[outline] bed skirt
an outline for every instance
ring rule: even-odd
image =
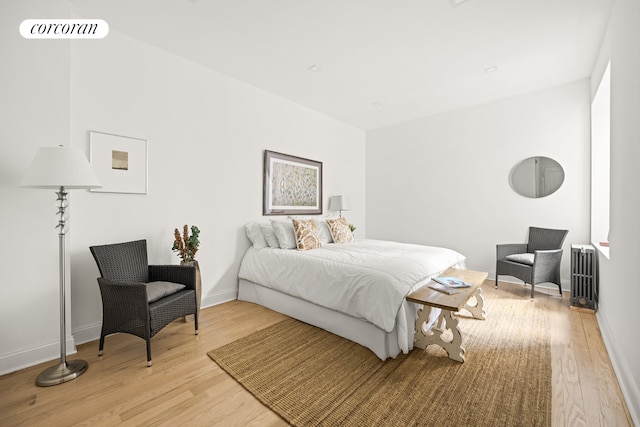
[[[397,326],[389,333],[370,323],[365,320],[353,317],[277,291],[243,279],[239,279],[238,300],[252,302],[297,319],[304,322],[321,328],[367,347],[383,360],[397,356],[401,350],[398,340]],[[414,325],[417,311],[413,304],[406,302],[412,306],[405,311],[407,317],[405,325]],[[413,348],[413,328],[409,327],[408,335],[409,349]]]

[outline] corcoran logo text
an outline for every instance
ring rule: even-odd
[[[106,37],[109,31],[109,26],[104,20],[98,19],[25,19],[20,25],[19,30],[22,37],[29,39],[100,39]]]

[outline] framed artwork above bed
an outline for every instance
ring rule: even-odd
[[[307,159],[290,155],[264,150],[263,198],[263,215],[303,215],[322,214],[322,162]]]

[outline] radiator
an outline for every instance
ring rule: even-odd
[[[597,311],[598,282],[597,284],[597,259],[595,249],[590,245],[571,245],[571,305],[576,307],[587,308]]]

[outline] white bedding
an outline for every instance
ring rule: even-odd
[[[242,261],[239,272],[240,278],[351,316],[368,321],[386,332],[390,332],[395,328],[405,336],[407,329],[407,324],[396,324],[397,319],[407,319],[402,310],[408,309],[404,299],[408,294],[425,284],[430,278],[455,265],[461,265],[464,261],[464,256],[450,249],[385,241],[364,239],[345,244],[327,244],[320,248],[307,251],[265,248],[261,249],[249,248]],[[405,345],[401,345],[403,351],[408,351]]]

